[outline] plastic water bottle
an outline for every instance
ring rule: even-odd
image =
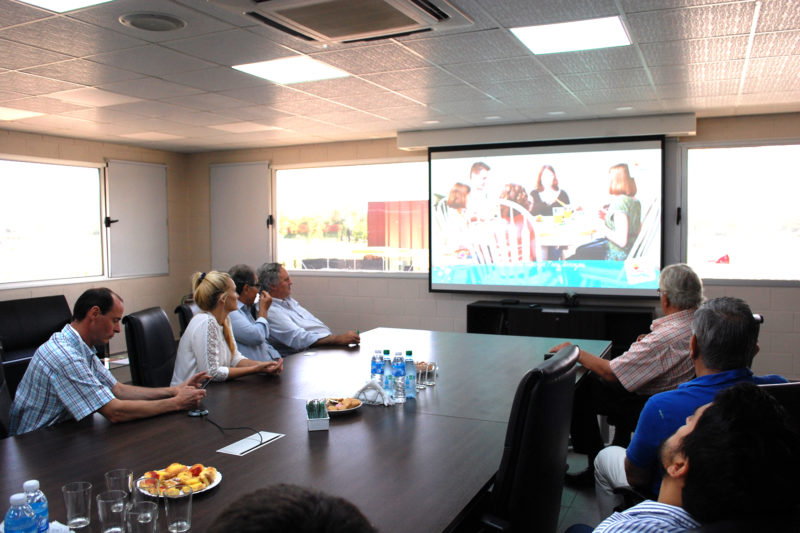
[[[412,350],[407,350],[405,353],[405,394],[406,398],[416,398],[416,376],[417,378],[416,367],[413,358]]]
[[[392,396],[394,392],[394,380],[392,366],[392,360],[390,355],[390,351],[387,349],[383,351],[384,372],[383,375],[383,387],[386,392],[389,396]]]
[[[382,386],[383,384],[384,367],[384,363],[383,356],[381,350],[376,349],[372,357],[371,362],[371,380],[376,382]]]
[[[394,382],[394,392],[393,396],[395,403],[404,403],[406,400],[405,391],[406,393],[405,372],[406,367],[405,364],[405,359],[401,351],[397,351],[393,359],[392,363]]]
[[[45,532],[49,530],[49,517],[48,502],[40,487],[38,480],[28,480],[23,484],[23,488],[26,494],[28,504],[30,505],[36,516],[37,525],[39,533]]]
[[[37,529],[36,516],[33,510],[27,502],[27,495],[24,493],[16,493],[10,497],[10,502],[11,506],[5,516],[4,529],[5,533],[36,533]]]

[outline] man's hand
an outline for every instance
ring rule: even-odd
[[[564,342],[562,343],[557,345],[549,349],[550,352],[557,352],[561,349],[571,344],[570,342]]]
[[[258,315],[263,317],[267,317],[267,312],[272,303],[273,300],[270,294],[266,290],[261,290],[259,294],[259,306]]]
[[[204,372],[199,372],[189,378],[179,386],[187,386],[193,388],[200,389],[204,388],[203,385],[206,381],[211,379],[211,377],[208,373]]]
[[[280,375],[283,369],[283,360],[282,358],[275,361],[268,361],[259,363],[259,368],[258,372],[264,374],[276,375]]]
[[[349,331],[345,333],[340,335],[342,342],[340,343],[346,345],[351,344],[360,344],[360,335],[355,331]]]
[[[187,410],[196,408],[200,402],[206,395],[206,391],[197,387],[186,384],[196,376],[176,387],[176,393],[174,399],[177,406],[177,410]]]

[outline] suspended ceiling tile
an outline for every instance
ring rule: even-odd
[[[796,0],[767,0],[762,2],[761,10],[756,31],[761,32],[788,30],[795,30],[800,28],[800,8]]]
[[[607,89],[592,91],[576,92],[575,95],[580,101],[587,105],[602,103],[622,103],[655,100],[657,97],[655,91],[649,86],[638,86],[634,87]]]
[[[335,51],[314,53],[311,57],[354,75],[358,75],[397,70],[404,70],[430,66],[429,62],[396,43],[386,43]]]
[[[637,68],[643,67],[632,45],[611,48],[540,55],[536,56],[551,72],[557,75],[566,74],[576,74],[586,72],[591,72]]]
[[[340,78],[292,84],[292,88],[312,95],[324,98],[331,98],[352,96],[379,92],[382,90],[374,84],[355,77]]]
[[[660,85],[656,87],[659,97],[664,99],[685,98],[731,97],[737,95],[739,84],[739,80],[715,80],[717,81],[706,82]]]
[[[143,46],[115,51],[104,54],[97,54],[90,57],[91,61],[150,76],[159,76],[215,67],[216,65],[163,47],[155,44],[151,44]]]
[[[618,15],[614,0],[506,0],[499,2],[495,0],[478,0],[480,4],[488,11],[497,22],[506,27],[524,26],[559,23],[575,20],[597,18]]]
[[[144,44],[141,40],[128,37],[122,34],[64,17],[53,17],[23,25],[0,30],[0,38],[12,40],[45,49],[66,54],[75,57],[79,57],[133,47]]]
[[[250,106],[231,108],[224,110],[225,115],[243,120],[264,120],[275,121],[279,119],[292,116],[291,114],[285,113],[271,108],[265,105],[258,105],[254,106]]]
[[[42,77],[14,71],[10,71],[0,74],[0,90],[5,91],[10,91],[28,95],[40,95],[67,90],[81,88],[81,86],[76,84],[54,80]]]
[[[251,103],[270,105],[274,103],[307,100],[310,96],[306,93],[295,90],[289,87],[268,83],[261,86],[221,91],[219,94]]]
[[[214,67],[186,72],[164,74],[160,77],[172,82],[206,91],[214,92],[239,89],[265,87],[273,84],[266,80],[226,67]]]
[[[632,13],[627,16],[632,39],[639,44],[647,43],[737,35],[745,35],[749,32],[754,16],[754,2],[732,2],[715,5],[667,10]]]
[[[372,122],[381,118],[372,114],[366,113],[360,111],[345,109],[345,110],[326,113],[309,113],[305,114],[312,117],[317,120],[333,124],[341,125],[345,126],[362,122]]]
[[[520,58],[473,62],[450,65],[446,67],[448,72],[467,82],[477,84],[486,84],[529,79],[543,76],[548,74],[547,70],[533,56]]]
[[[288,113],[300,115],[309,116],[348,111],[347,107],[329,101],[317,98],[311,98],[307,99],[291,101],[277,102],[269,105],[274,109]]]
[[[508,31],[497,29],[493,29],[443,36],[434,36],[404,43],[407,47],[435,64],[446,65],[479,61],[530,57],[530,51]]]
[[[465,85],[457,85],[459,86],[436,87],[430,87],[397,91],[401,94],[416,101],[424,104],[448,101],[479,100],[489,98],[486,94],[475,88]]]
[[[153,99],[194,94],[201,92],[197,89],[177,84],[156,78],[149,77],[101,85],[101,88],[109,91],[141,98],[146,99]]]
[[[435,110],[445,114],[475,113],[480,112],[486,112],[490,114],[509,110],[511,106],[499,101],[486,98],[482,100],[452,101],[442,101],[430,106]]]
[[[565,92],[555,79],[548,77],[542,77],[533,79],[508,82],[478,87],[487,94],[498,99],[503,100],[507,98],[534,97],[546,93],[550,94],[555,93]]]
[[[15,42],[0,39],[0,67],[13,70],[66,60],[70,58],[70,56]]]
[[[377,110],[373,110],[373,113],[392,120],[400,120],[419,119],[423,121],[428,120],[435,120],[444,117],[441,113],[432,109],[431,107],[422,105],[405,105],[396,107],[386,107]]]
[[[407,89],[448,86],[461,84],[463,82],[442,69],[435,67],[426,67],[414,69],[399,70],[374,74],[367,74],[362,76],[364,79],[390,90],[399,91]]]
[[[704,63],[736,60],[745,58],[748,40],[747,36],[739,36],[735,37],[726,37],[645,44],[640,47],[648,66],[681,65],[695,63]]]
[[[35,75],[85,85],[99,85],[141,77],[141,75],[106,65],[102,65],[94,62],[81,59],[72,59],[37,67],[25,69],[24,72]]]
[[[47,114],[57,114],[77,110],[86,109],[86,106],[80,105],[42,96],[7,101],[2,106],[11,108],[37,112]]]
[[[164,46],[207,61],[216,63],[223,66],[230,66],[293,56],[298,55],[275,43],[253,33],[240,29],[232,30],[207,34],[200,36],[161,43]]]
[[[630,69],[607,71],[602,71],[569,75],[570,74],[561,75],[557,78],[571,90],[578,91],[606,89],[617,87],[648,85],[650,82],[644,69],[638,68],[636,69]]]
[[[372,112],[387,107],[407,106],[415,103],[408,98],[397,94],[385,91],[381,91],[368,94],[359,94],[347,95],[331,98],[335,102],[355,108]]]
[[[800,77],[796,74],[792,76],[782,77],[775,77],[756,79],[747,79],[743,86],[743,94],[754,94],[757,96],[762,96],[766,98],[775,93],[784,93],[791,92],[800,93]]]
[[[800,31],[795,30],[766,34],[759,34],[755,35],[753,44],[752,57],[766,57],[792,55],[800,55]]]
[[[246,105],[246,102],[218,94],[214,93],[200,93],[198,94],[159,99],[163,102],[182,106],[198,110],[217,112],[227,112],[227,110],[234,108],[240,108]]]
[[[722,79],[740,79],[745,62],[744,60],[731,61],[708,63],[698,63],[685,65],[658,67],[651,68],[651,73],[656,84],[667,84],[679,82],[691,82],[710,81]]]

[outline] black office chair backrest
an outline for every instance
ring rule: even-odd
[[[126,338],[132,383],[139,386],[154,387],[169,386],[173,372],[176,354],[176,345],[173,332],[165,311],[159,307],[153,307],[127,315],[122,319],[125,326]]]
[[[514,531],[555,532],[558,523],[565,470],[569,431],[575,383],[575,371],[579,350],[577,346],[571,345],[562,349],[553,357],[527,373],[519,383],[511,410],[500,467],[496,475],[491,497],[490,514],[508,523]]]
[[[2,364],[0,364],[0,438],[5,438],[9,435],[10,419],[10,410],[12,401],[9,390],[8,384],[5,378]],[[0,342],[0,360],[2,360],[2,345]]]
[[[200,312],[200,310],[196,303],[192,302],[188,302],[180,305],[175,308],[174,313],[177,314],[180,326],[180,335],[182,336],[186,328],[194,315]]]
[[[793,417],[796,427],[800,432],[800,382],[792,382],[781,384],[765,384],[760,386],[775,397],[788,412]]]

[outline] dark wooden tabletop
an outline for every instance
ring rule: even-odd
[[[491,478],[499,465],[507,421],[516,386],[523,374],[543,361],[543,354],[563,339],[504,336],[379,328],[363,333],[360,348],[316,348],[287,357],[281,377],[251,376],[224,383],[211,383],[204,405],[210,411],[207,418],[191,418],[180,412],[114,426],[97,413],[79,422],[70,422],[0,441],[0,493],[7,497],[21,489],[24,480],[37,478],[49,501],[51,520],[66,521],[61,486],[70,481],[90,481],[96,494],[104,488],[104,472],[117,468],[131,468],[136,475],[174,463],[214,465],[224,476],[220,485],[196,496],[193,503],[193,531],[204,531],[220,511],[244,494],[274,483],[292,483],[316,488],[351,499],[381,531],[443,531]],[[350,396],[369,379],[370,358],[375,349],[412,350],[417,360],[434,360],[441,366],[436,386],[420,391],[417,399],[400,406],[363,406],[352,413],[331,417],[329,431],[307,432],[305,402],[311,397]],[[254,433],[248,429],[217,429],[210,421],[226,428],[242,427],[285,434],[283,438],[241,457],[220,453],[216,450]],[[592,353],[600,354],[608,348],[608,341],[574,341]],[[93,508],[92,531],[98,531],[96,514]],[[166,531],[162,505],[159,529]]]

